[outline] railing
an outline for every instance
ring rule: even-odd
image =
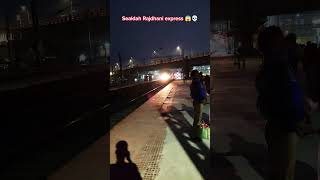
[[[141,67],[145,67],[157,65],[162,64],[172,63],[176,62],[183,61],[183,57],[182,55],[180,56],[170,56],[160,57],[152,59],[150,60],[152,61],[151,63],[142,64],[138,64],[131,67],[126,67],[122,69],[124,70],[131,69]],[[190,59],[197,58],[201,57],[210,56],[211,53],[209,52],[204,52],[202,53],[196,53],[191,55],[185,56],[184,55],[185,59]],[[152,60],[156,60],[154,61],[153,62]]]

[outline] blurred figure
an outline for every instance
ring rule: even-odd
[[[202,72],[200,72],[199,74],[200,76],[200,78],[201,84],[202,82],[204,86],[204,77]]]
[[[300,61],[303,66],[304,53],[305,47],[305,45],[303,44],[298,44],[297,47],[297,52],[298,64]]]
[[[241,43],[237,49],[237,53],[236,51],[237,59],[236,57],[237,61],[236,64],[238,65],[238,69],[241,69],[241,62],[242,64],[242,68],[245,69],[246,60],[245,53],[246,49],[245,48]]]
[[[286,44],[288,51],[288,60],[289,66],[292,70],[295,75],[297,75],[298,67],[298,56],[296,40],[297,39],[295,34],[293,33],[289,33],[285,38]]]
[[[311,43],[309,40],[306,44],[304,51],[304,56],[302,64],[303,64],[303,68],[304,72],[306,72],[308,67],[307,68],[308,64],[308,60],[310,60],[311,52],[311,47],[312,49]]]
[[[208,75],[207,74],[204,78],[205,85],[207,93],[210,94],[210,76]]]
[[[192,99],[193,99],[194,114],[194,120],[192,130],[191,138],[195,141],[201,141],[200,134],[200,132],[199,132],[202,119],[202,116],[203,106],[206,99],[206,91],[202,82],[201,81],[199,72],[197,70],[193,70],[191,73],[192,82],[190,86],[190,90]]]
[[[313,43],[309,42],[308,41],[305,51],[304,66],[304,70],[306,78],[307,90],[308,97],[309,97],[315,101],[319,101],[320,83],[320,78],[319,80],[320,72],[320,58],[319,60],[320,54],[320,48],[317,48],[317,45]]]
[[[210,85],[209,85],[207,81],[206,83],[206,75],[205,77],[201,71],[200,74],[200,80],[207,94],[206,98],[204,103],[207,104],[208,102],[208,98],[207,100],[209,92],[208,94],[207,92],[209,88],[210,91]]]
[[[185,85],[187,81],[187,75],[185,74],[183,74],[183,81]]]
[[[140,174],[136,165],[136,164],[133,163],[130,157],[130,153],[128,150],[128,145],[126,141],[119,141],[116,145],[116,154],[117,160],[116,164],[112,164],[110,167],[110,179],[113,180],[142,180],[142,178]],[[125,158],[128,162],[128,163],[125,162]]]
[[[83,53],[84,54],[80,54],[79,57],[79,64],[83,65],[86,64],[87,58],[85,54]]]
[[[257,102],[257,106],[260,113],[266,121],[265,133],[265,137],[268,148],[268,152],[270,163],[270,179],[275,180],[293,180],[296,160],[296,149],[298,138],[297,129],[299,129],[299,125],[304,119],[304,98],[302,90],[289,66],[288,59],[288,55],[283,34],[279,27],[271,26],[260,33],[258,40],[258,46],[264,57],[264,60],[256,79],[256,87],[258,95]]]

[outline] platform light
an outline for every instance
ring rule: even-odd
[[[160,79],[163,81],[168,81],[170,79],[170,75],[167,73],[163,73],[160,75]]]

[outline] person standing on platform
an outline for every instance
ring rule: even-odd
[[[202,117],[203,105],[206,99],[206,91],[204,86],[202,82],[201,83],[201,78],[199,73],[197,70],[193,70],[191,73],[192,82],[190,86],[190,90],[192,99],[193,99],[194,114],[194,120],[192,130],[191,138],[196,141],[201,141],[200,134],[199,129],[200,131],[200,126],[202,121]]]
[[[283,33],[279,27],[272,26],[267,28],[259,35],[258,42],[259,49],[263,54],[264,60],[256,79],[256,87],[258,96],[257,101],[257,107],[259,112],[266,121],[265,132],[265,136],[268,149],[268,156],[270,163],[270,180],[294,180],[296,156],[296,149],[299,138],[299,131],[304,121],[304,117],[305,113],[304,108],[304,95],[301,87],[295,78],[296,78],[290,67],[288,60],[288,52],[285,45],[285,41]]]
[[[207,93],[207,87],[208,89],[206,82],[205,75],[204,77],[203,72],[199,72],[200,76],[200,80],[203,86]]]
[[[202,72],[199,72],[201,84],[202,82],[204,85],[204,77]]]
[[[206,75],[204,79],[204,81],[207,93],[210,94],[210,76],[208,75]]]

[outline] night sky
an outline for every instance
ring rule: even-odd
[[[210,0],[175,0],[177,1],[168,0],[111,0],[111,58],[114,63],[118,58],[118,51],[126,62],[131,56],[139,63],[143,63],[152,56],[153,50],[157,51],[159,56],[177,54],[176,48],[179,44],[187,55],[192,49],[192,53],[209,51],[209,38]],[[183,22],[168,23],[168,22],[149,23],[143,22],[121,22],[122,15],[129,16],[179,16],[194,15],[198,15],[198,21],[189,23]],[[39,13],[40,17],[53,16],[58,9],[68,6],[68,0],[38,0]],[[3,22],[5,14],[9,14],[13,19],[20,5],[30,5],[30,0],[11,0],[3,2],[0,7],[0,16]],[[81,7],[104,7],[107,0],[73,0],[74,4],[79,3]]]
[[[177,54],[176,48],[179,44],[183,48],[186,54],[192,50],[194,53],[199,52],[204,52],[209,50],[210,1],[208,0],[178,0],[174,1],[170,0],[115,0],[111,2],[111,63],[114,64],[118,59],[118,52],[120,52],[124,66],[128,62],[129,58],[133,57],[137,63],[145,63],[152,56],[153,50],[157,50],[159,52],[159,56]],[[194,14],[198,16],[198,21],[189,23],[183,22],[167,23],[169,22],[153,22],[149,23],[145,22],[122,22],[120,17],[125,16],[179,16],[194,15]],[[159,51],[160,47],[164,50]]]

